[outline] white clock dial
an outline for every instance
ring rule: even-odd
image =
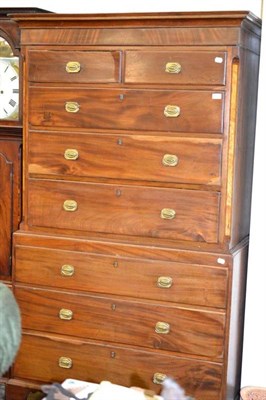
[[[0,60],[0,119],[18,119],[19,92],[19,77],[17,68],[12,64],[11,60],[6,59],[4,60]]]

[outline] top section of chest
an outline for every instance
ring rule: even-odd
[[[186,197],[181,199],[182,209],[178,206],[180,218],[162,215],[161,219],[180,221],[188,214],[188,223],[179,222],[182,233],[174,235],[174,239],[200,241],[211,243],[228,243],[231,248],[248,236],[249,229],[259,60],[261,21],[251,13],[244,11],[230,12],[125,14],[86,15],[82,14],[12,15],[20,27],[22,53],[24,61],[24,112],[25,120],[24,141],[25,173],[29,179],[29,194],[35,191],[30,187],[33,178],[63,181],[93,183],[124,185],[128,189],[160,188],[168,196],[167,190],[172,189],[174,198],[182,193]],[[59,146],[63,136],[67,150],[73,150],[81,156],[73,169],[73,161],[59,161]],[[188,207],[189,190],[193,196],[204,196]],[[161,208],[167,210],[174,200],[169,198]],[[42,225],[39,221],[29,219],[29,226]],[[98,226],[87,230],[95,229],[102,232],[103,228]],[[156,236],[152,230],[147,235]],[[173,239],[173,235],[167,235],[167,239]],[[34,208],[29,206],[29,215]]]
[[[63,46],[67,45],[82,46],[86,45],[101,46],[199,46],[222,46],[242,46],[255,52],[259,52],[261,23],[260,19],[245,11],[238,11],[234,12],[209,12],[179,13],[113,14],[45,14],[37,16],[32,14],[14,15],[13,18],[18,22],[21,29],[21,45],[58,45]]]

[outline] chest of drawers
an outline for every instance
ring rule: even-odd
[[[61,381],[68,377],[92,381],[108,380],[123,385],[139,385],[160,393],[161,384],[167,375],[173,376],[197,400],[233,400],[239,390],[245,284],[248,242],[260,35],[260,21],[244,11],[231,13],[108,15],[53,15],[34,18],[30,15],[15,17],[20,25],[22,48],[25,61],[24,98],[25,104],[23,222],[14,236],[14,290],[21,308],[24,333],[22,345],[13,369],[13,383]]]

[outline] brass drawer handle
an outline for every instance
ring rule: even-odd
[[[65,105],[65,110],[69,113],[77,113],[79,110],[80,109],[80,105],[76,102],[66,102]]]
[[[59,314],[59,318],[63,320],[72,320],[73,316],[73,314],[72,310],[62,308],[61,310],[60,308]]]
[[[165,72],[169,73],[173,73],[177,74],[181,72],[182,67],[181,66],[178,62],[167,62],[165,68]]]
[[[77,160],[79,156],[79,154],[78,150],[74,149],[66,149],[64,153],[64,158],[67,160]]]
[[[74,266],[68,264],[64,264],[63,266],[62,264],[61,270],[61,274],[62,276],[66,276],[67,277],[75,275],[74,274],[74,270],[75,272]]]
[[[77,202],[74,200],[65,200],[63,204],[63,209],[68,212],[73,212],[77,210],[78,206]]]
[[[170,220],[175,218],[176,214],[175,210],[167,208],[165,208],[161,210],[161,218],[164,219],[168,219]]]
[[[156,372],[153,376],[153,383],[162,385],[167,376],[165,376],[167,375],[159,372]]]
[[[70,369],[72,367],[73,363],[72,364],[72,359],[67,357],[60,357],[58,361],[58,364],[60,368]]]
[[[68,63],[67,61],[66,68],[66,72],[71,73],[76,73],[80,72],[81,66],[79,62],[75,61],[69,61]]]
[[[169,324],[165,322],[158,321],[156,324],[155,328],[155,332],[161,334],[168,334],[170,331],[170,324]]]
[[[179,160],[178,161],[178,157],[175,155],[170,154],[166,154],[163,156],[162,163],[165,166],[173,167],[177,165]]]
[[[179,106],[173,105],[167,105],[164,110],[164,113],[165,117],[175,118],[179,116],[181,111]]]
[[[164,288],[166,289],[171,288],[171,287],[173,283],[173,279],[171,277],[165,276],[160,276],[159,278],[158,276],[157,282],[157,286],[160,288]]]

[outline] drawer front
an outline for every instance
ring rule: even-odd
[[[209,312],[205,310],[198,310],[172,305],[166,306],[156,303],[147,303],[137,300],[122,300],[116,297],[105,297],[93,295],[83,295],[64,292],[39,289],[21,288],[16,288],[15,293],[21,311],[23,328],[27,329],[74,336],[130,345],[133,343],[138,346],[178,352],[185,354],[191,354],[215,358],[222,358],[223,350],[225,315],[220,312]]]
[[[173,84],[188,84],[221,85],[225,85],[226,57],[226,53],[217,51],[151,51],[136,50],[132,51],[126,51],[125,56],[125,83],[140,83]]]
[[[94,292],[162,301],[168,301],[180,303],[225,308],[227,295],[227,269],[223,268],[163,261],[114,257],[85,253],[24,246],[15,246],[15,276],[16,282],[35,285],[42,285],[56,288]]]
[[[59,88],[31,87],[29,93],[29,121],[31,126],[54,127],[71,127],[91,129],[99,128],[129,130],[154,131],[181,132],[200,132],[221,133],[223,129],[224,92],[200,91],[149,90],[109,89],[67,89]]]
[[[103,380],[108,380],[116,384],[127,386],[139,386],[153,390],[159,394],[162,388],[160,383],[166,375],[171,376],[179,382],[181,386],[186,387],[186,393],[194,397],[198,400],[215,400],[220,399],[221,383],[223,370],[223,366],[218,363],[178,357],[174,355],[164,354],[152,351],[137,350],[119,346],[113,346],[106,344],[99,344],[75,340],[59,338],[52,336],[43,337],[24,334],[21,346],[13,369],[14,377],[47,382],[61,382],[73,375],[77,379],[93,382],[99,382]]]
[[[87,177],[128,179],[201,184],[220,184],[221,178],[221,153],[222,147],[221,140],[195,138],[165,138],[161,136],[113,135],[102,134],[96,135],[65,133],[46,133],[30,132],[29,139],[29,162],[28,167],[29,173],[36,174],[63,175]]]
[[[72,84],[75,83],[98,83],[102,82],[106,83],[119,82],[121,74],[121,53],[118,51],[29,51],[28,56],[29,81],[42,82],[68,82]]]
[[[50,228],[69,229],[80,231],[102,232],[118,234],[199,241],[217,242],[218,236],[219,193],[189,190],[150,188],[135,186],[120,186],[105,184],[99,184],[72,182],[61,182],[30,179],[28,183],[28,225]]]

